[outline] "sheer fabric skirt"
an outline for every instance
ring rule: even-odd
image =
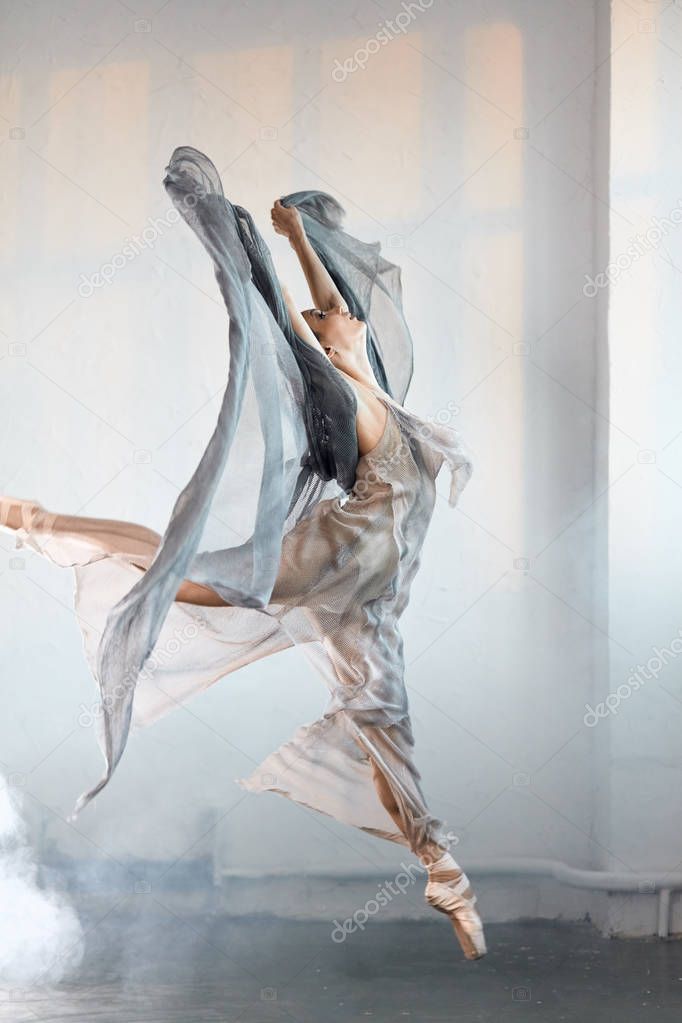
[[[413,756],[413,742],[404,682],[403,648],[397,622],[404,608],[433,502],[433,480],[425,481],[391,411],[378,447],[359,461],[356,485],[348,499],[323,501],[284,538],[279,574],[267,608],[210,607],[174,602],[155,647],[137,680],[123,680],[134,689],[132,729],[144,727],[239,667],[297,644],[310,659],[329,687],[330,700],[323,718],[300,728],[290,741],[269,755],[242,784],[248,791],[274,791],[353,826],[420,851],[428,843],[442,841],[442,824],[428,813]],[[28,546],[75,573],[75,609],[83,635],[86,658],[94,674],[98,644],[111,607],[128,592],[154,557],[158,536],[143,527],[104,519],[97,527],[79,525],[87,520],[45,514],[30,531],[18,531],[18,544]],[[391,816],[378,796],[374,772],[380,772],[396,806]]]

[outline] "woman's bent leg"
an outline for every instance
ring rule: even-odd
[[[60,560],[58,553],[61,544],[64,548],[72,548],[75,559],[83,557],[83,564],[101,557],[119,555],[127,558],[142,571],[146,571],[155,555],[161,540],[160,535],[147,527],[122,520],[104,519],[82,516],[51,514],[35,503],[2,498],[0,524],[11,531],[23,530],[36,544],[37,548],[50,559],[51,555],[50,544],[54,553],[52,559],[61,564],[75,564],[79,561]],[[177,602],[206,606],[230,606],[208,587],[185,580],[180,585],[175,598]]]
[[[156,554],[161,538],[156,532],[144,526],[123,520],[103,519],[82,516],[56,515],[50,529],[54,537],[76,537],[92,544],[94,548],[104,555],[124,555],[133,559],[137,555],[141,561],[138,567],[146,568]]]
[[[145,572],[155,555],[161,540],[160,535],[145,526],[120,520],[101,519],[78,516],[58,515],[52,527],[54,533],[85,535],[99,546],[104,554],[124,554],[131,557],[132,563]],[[180,584],[174,601],[202,606],[229,606],[217,593],[208,587],[186,580]],[[135,559],[135,555],[139,556],[139,561]]]

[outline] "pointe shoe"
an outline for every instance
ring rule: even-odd
[[[475,895],[465,896],[464,892],[470,889],[470,883],[466,875],[458,866],[452,857],[446,853],[441,859],[429,866],[429,878],[425,892],[426,901],[433,908],[449,917],[458,940],[466,958],[470,960],[476,960],[486,955],[487,951],[482,922],[475,906],[477,900]],[[448,874],[455,875],[448,878]]]
[[[0,528],[10,532],[15,533],[22,529],[28,533],[32,527],[36,513],[43,510],[41,505],[37,502],[32,500],[25,500],[6,497],[0,497]],[[20,508],[21,526],[10,526],[8,523],[10,512],[16,507]]]
[[[26,547],[46,556],[57,564],[63,564],[54,551],[48,546],[53,537],[53,528],[57,515],[47,512],[41,504],[35,501],[0,497],[0,532],[8,532],[15,537],[17,549]],[[19,508],[21,525],[9,525],[9,517],[12,510]]]

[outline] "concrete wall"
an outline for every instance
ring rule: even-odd
[[[223,173],[227,193],[251,209],[270,239],[268,212],[273,198],[294,188],[323,187],[342,199],[353,231],[380,242],[404,270],[405,303],[416,343],[416,372],[409,404],[423,415],[451,414],[474,452],[476,472],[457,512],[440,499],[404,627],[418,759],[430,803],[458,837],[461,861],[474,867],[478,856],[540,856],[593,867],[602,861],[599,757],[604,755],[582,717],[604,686],[603,594],[594,586],[605,554],[603,428],[609,405],[600,368],[604,347],[598,302],[583,295],[584,276],[597,268],[599,212],[608,201],[594,139],[606,130],[597,68],[608,56],[608,32],[596,32],[594,0],[480,0],[476,3],[266,2],[134,5],[62,0],[45,8],[14,8],[2,44],[2,106],[3,274],[8,293],[0,343],[0,490],[39,498],[50,509],[135,519],[161,530],[185,477],[180,467],[210,432],[225,368],[226,322],[207,260],[184,225],[174,225],[89,298],[81,284],[169,207],[160,180],[173,147],[187,142],[209,153]],[[216,843],[231,870],[365,873],[398,869],[400,851],[273,797],[246,797],[232,782],[325,706],[323,687],[297,652],[242,670],[132,741],[110,787],[73,827],[64,821],[76,795],[99,775],[100,757],[87,711],[96,699],[72,615],[70,575],[28,556],[17,560],[4,537],[0,560],[0,612],[9,629],[0,651],[3,691],[2,756],[54,855],[113,868],[121,861],[151,860],[150,879],[178,860],[170,876]],[[532,912],[579,916],[592,906],[588,895],[491,888],[486,915]],[[632,612],[661,584],[652,576],[640,596],[637,588],[655,543],[650,518],[636,560],[623,560],[633,596],[614,578]],[[670,496],[668,529],[673,530],[676,485],[655,466],[638,465],[621,488],[624,547],[628,500],[644,476]],[[674,615],[646,635],[632,633],[624,608],[616,635],[639,649],[671,635]],[[272,236],[274,255],[303,302],[305,298],[284,242]],[[673,698],[656,692],[672,743],[678,711]],[[632,337],[662,337],[638,316]],[[612,801],[633,775],[623,762]],[[647,421],[632,433],[652,447]],[[673,297],[659,316],[672,323]],[[633,461],[632,441],[625,440],[623,458]],[[643,35],[625,46],[651,46]],[[378,31],[394,37],[375,47]]]

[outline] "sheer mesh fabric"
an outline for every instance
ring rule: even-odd
[[[472,467],[452,431],[424,422],[387,399],[387,425],[376,449],[359,459],[355,484],[349,496],[324,499],[283,538],[279,567],[269,604],[263,607],[201,607],[174,602],[164,620],[156,647],[136,680],[132,727],[143,728],[237,668],[297,644],[327,683],[330,698],[323,718],[299,729],[290,741],[270,755],[242,784],[252,792],[271,790],[376,835],[410,846],[416,852],[442,837],[441,823],[428,812],[415,762],[404,676],[403,648],[398,623],[405,608],[435,500],[435,477],[445,461],[452,472],[451,503],[455,503]],[[18,538],[58,564],[74,566],[76,578],[76,607],[89,663],[96,670],[98,646],[112,603],[129,591],[142,574],[139,566],[145,542],[152,561],[155,543],[142,528],[123,523],[83,527],[84,519],[48,516]],[[373,768],[378,768],[389,786],[402,822],[399,829],[377,795]]]
[[[420,419],[401,405],[412,373],[411,339],[402,314],[399,269],[382,258],[378,246],[361,243],[341,230],[342,209],[323,193],[301,192],[283,198],[300,209],[308,237],[339,286],[352,312],[368,322],[368,352],[386,392],[387,426],[371,453],[358,459],[353,393],[325,356],[292,335],[270,257],[248,213],[226,201],[216,170],[204,155],[185,147],[174,152],[164,181],[169,194],[210,255],[229,316],[229,374],[215,430],[161,537],[125,523],[79,526],[79,519],[58,518],[19,532],[19,540],[59,564],[75,568],[76,607],[87,657],[101,693],[100,739],[106,762],[103,778],[77,802],[78,811],[107,784],[125,748],[129,727],[144,727],[238,667],[298,644],[327,683],[330,699],[323,718],[302,728],[242,783],[252,791],[272,789],[348,823],[418,849],[441,834],[426,806],[413,758],[399,619],[405,608],[435,501],[435,480],[444,463],[452,473],[450,500],[454,505],[472,470],[455,431]],[[236,545],[228,529],[221,535],[221,515],[251,489],[248,539]],[[211,588],[234,607],[201,607],[173,602],[184,578]],[[257,485],[240,488],[234,450],[253,450],[258,467]],[[377,795],[371,772],[378,767],[387,781],[401,817],[399,830]]]

